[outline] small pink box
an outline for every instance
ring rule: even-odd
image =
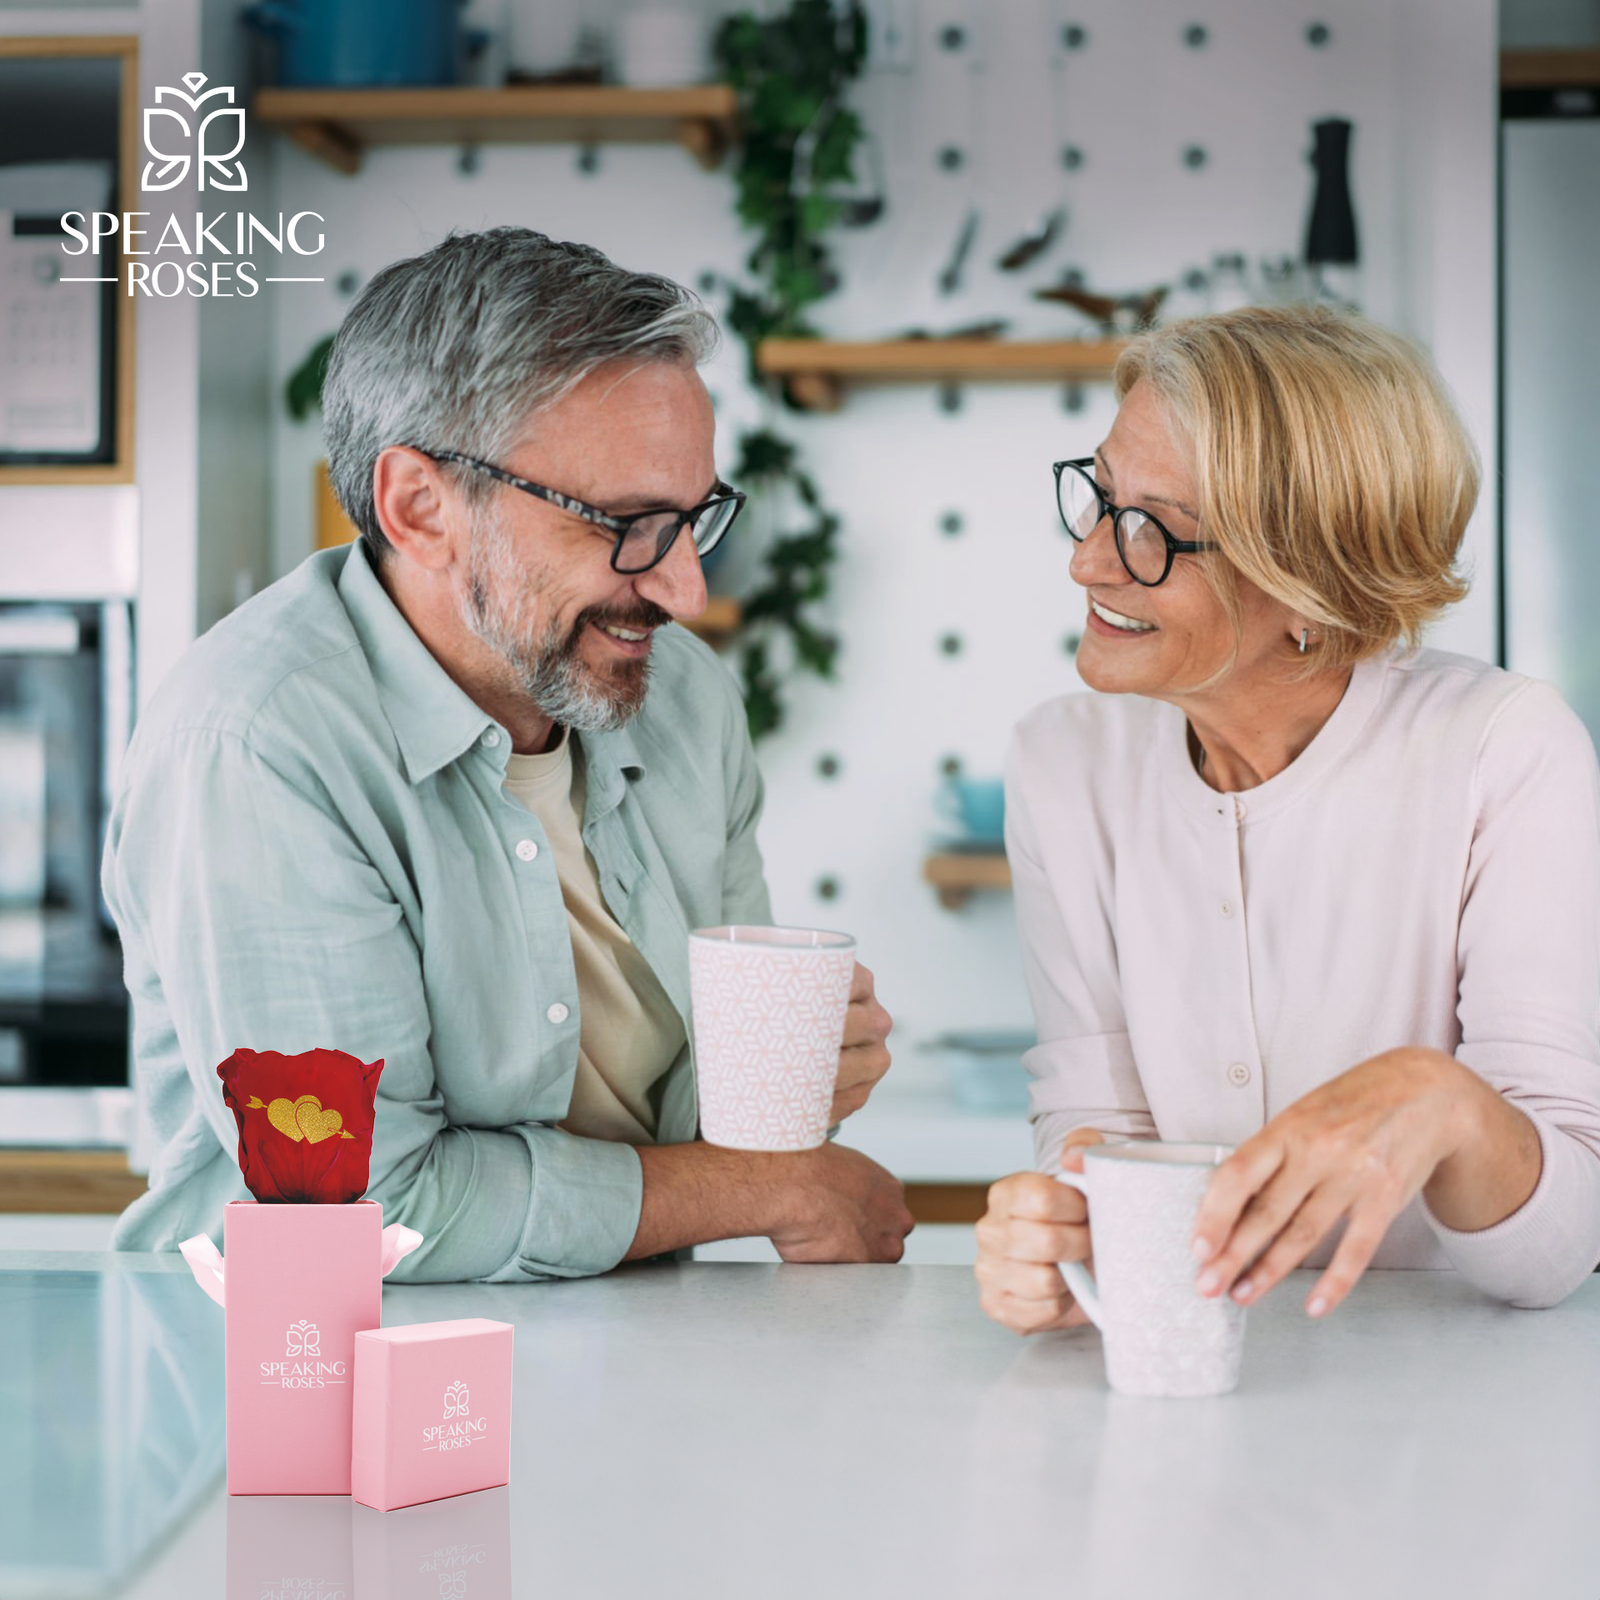
[[[339,1205],[261,1204],[251,1200],[225,1206],[227,1483],[229,1494],[349,1494],[350,1488],[354,1335],[381,1322],[383,1230],[381,1205],[371,1200]]]
[[[359,1503],[384,1511],[507,1484],[509,1476],[513,1325],[484,1319],[461,1319],[359,1332],[355,1338],[354,1430],[351,1494]]]

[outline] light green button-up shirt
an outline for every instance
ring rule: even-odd
[[[568,1112],[579,1043],[580,1003],[555,861],[537,819],[501,791],[511,737],[450,679],[393,605],[360,548],[319,553],[205,634],[163,684],[136,728],[107,837],[102,884],[124,940],[138,1084],[159,1145],[149,1189],[118,1222],[118,1248],[164,1250],[201,1231],[221,1242],[222,1205],[247,1196],[237,1164],[237,1130],[215,1070],[238,1047],[291,1053],[327,1046],[385,1063],[379,1085],[369,1195],[426,1239],[392,1274],[397,1279],[514,1281],[602,1272],[622,1260],[637,1230],[642,1167],[632,1146],[577,1137],[554,1126]],[[620,732],[581,736],[589,779],[583,833],[607,904],[689,1026],[688,931],[696,926],[771,920],[755,833],[763,794],[734,681],[707,648],[681,628],[660,630],[645,708]],[[658,1137],[665,1144],[695,1137],[698,1107],[688,1046],[662,1082]]]

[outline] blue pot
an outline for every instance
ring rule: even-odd
[[[974,842],[1001,844],[1004,838],[1004,781],[1000,779],[980,779],[952,776],[946,780],[937,797],[938,809],[949,820],[959,825]]]
[[[451,85],[459,80],[465,56],[481,48],[488,35],[461,29],[458,12],[463,0],[261,0],[241,12],[246,25],[278,42],[278,83],[286,87]]]

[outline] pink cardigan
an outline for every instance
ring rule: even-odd
[[[1077,1125],[1125,1136],[1238,1143],[1307,1092],[1377,1052],[1411,1043],[1452,1053],[1533,1119],[1544,1148],[1536,1191],[1517,1213],[1481,1233],[1457,1233],[1433,1219],[1420,1197],[1391,1225],[1375,1266],[1456,1268],[1487,1293],[1524,1307],[1557,1304],[1600,1262],[1600,776],[1588,731],[1551,687],[1463,657],[1428,650],[1359,663],[1341,702],[1308,748],[1280,775],[1238,795],[1214,792],[1192,768],[1179,709],[1144,697],[1074,694],[1042,704],[1018,725],[1008,760],[1006,840],[1039,1043],[1027,1056],[1039,1167],[1056,1170],[1062,1136]]]

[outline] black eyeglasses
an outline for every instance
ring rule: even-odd
[[[685,526],[690,529],[698,555],[704,558],[721,542],[748,497],[718,479],[713,498],[689,509],[662,508],[618,517],[571,496],[526,480],[494,465],[455,451],[420,451],[434,460],[468,466],[593,524],[614,536],[610,565],[618,573],[634,575],[651,569],[664,558]]]
[[[1212,541],[1188,541],[1175,539],[1153,515],[1137,507],[1118,507],[1108,500],[1090,474],[1094,457],[1054,462],[1058,510],[1067,532],[1077,544],[1083,542],[1103,518],[1111,517],[1117,550],[1126,570],[1135,581],[1146,587],[1158,586],[1168,577],[1175,555],[1215,550],[1221,547]]]

